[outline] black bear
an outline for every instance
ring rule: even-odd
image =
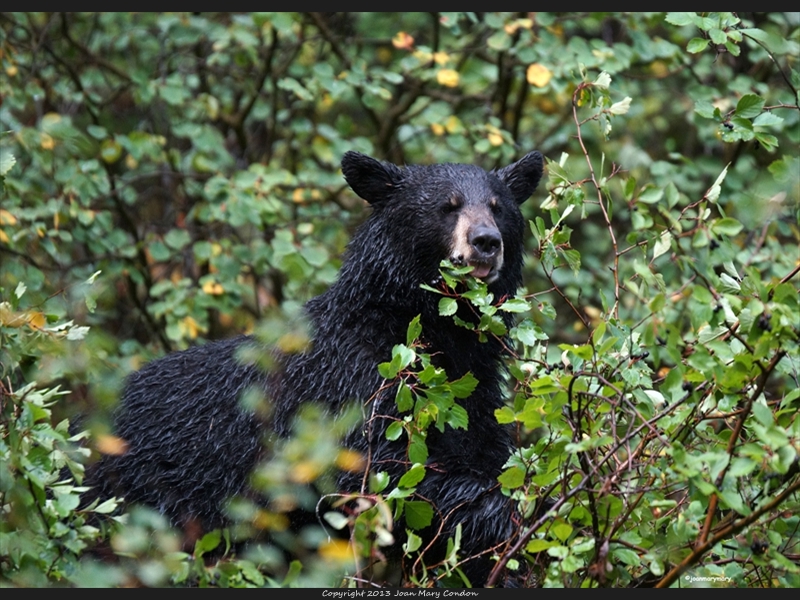
[[[470,164],[444,164],[401,167],[348,151],[341,160],[344,177],[354,192],[374,208],[349,243],[337,281],[327,291],[306,304],[312,340],[305,352],[277,356],[277,367],[270,373],[237,361],[236,350],[254,340],[244,337],[205,344],[154,361],[129,377],[116,418],[116,432],[129,445],[124,455],[103,457],[86,476],[98,496],[115,495],[156,508],[179,524],[195,518],[206,529],[224,525],[224,500],[245,490],[249,474],[260,456],[265,425],[280,435],[288,434],[295,411],[306,402],[321,402],[334,413],[351,401],[371,402],[370,413],[380,417],[351,433],[346,444],[369,457],[372,471],[386,471],[395,482],[409,467],[406,441],[388,441],[385,429],[399,414],[395,401],[396,388],[387,387],[376,366],[391,359],[392,346],[405,342],[409,322],[419,315],[424,342],[437,367],[444,368],[451,381],[471,372],[479,383],[470,397],[459,401],[469,416],[467,429],[428,430],[428,469],[416,492],[433,505],[436,520],[426,533],[431,556],[443,558],[447,540],[461,524],[461,567],[473,585],[483,585],[492,567],[491,555],[513,532],[514,504],[500,492],[497,479],[513,448],[511,432],[495,420],[494,411],[504,404],[504,348],[502,340],[480,341],[476,333],[439,314],[437,295],[420,287],[438,280],[441,260],[472,267],[471,275],[484,281],[496,299],[515,294],[521,283],[525,223],[518,206],[534,192],[543,172],[542,154],[533,151],[511,165],[489,172]],[[260,386],[272,407],[272,417],[267,425],[240,407],[239,396],[251,386]],[[342,491],[359,491],[362,477],[342,476]]]

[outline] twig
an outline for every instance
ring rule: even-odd
[[[688,568],[695,563],[709,550],[721,541],[735,534],[755,522],[764,514],[776,508],[788,497],[800,489],[800,478],[772,500],[746,517],[734,522],[727,526],[692,552],[657,583],[654,588],[667,588]]]

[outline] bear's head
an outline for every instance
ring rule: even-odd
[[[436,278],[440,262],[446,258],[456,265],[469,265],[473,267],[471,274],[491,285],[497,281],[500,293],[513,293],[521,280],[524,222],[519,207],[534,192],[542,175],[543,159],[539,152],[531,152],[513,164],[488,172],[477,166],[465,164],[441,164],[399,167],[350,150],[342,159],[343,174],[349,186],[375,209],[365,229],[374,249],[377,240],[389,248],[382,259],[393,263],[391,267],[413,277],[416,283],[429,282]]]

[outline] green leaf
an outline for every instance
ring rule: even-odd
[[[766,101],[759,96],[754,94],[746,94],[739,99],[735,111],[735,115],[744,118],[751,119],[760,114]]]
[[[714,114],[715,108],[710,102],[702,100],[695,101],[695,106],[694,111],[701,116],[709,119],[714,118]]]
[[[671,246],[672,236],[669,230],[664,230],[654,244],[653,251],[653,260],[654,260],[663,254],[669,251]]]
[[[500,51],[507,50],[511,45],[511,37],[503,30],[501,30],[496,32],[487,39],[487,45],[494,50]]]
[[[385,379],[390,380],[395,378],[399,372],[399,369],[394,366],[393,362],[382,362],[384,363],[379,363],[378,368],[379,374]]]
[[[4,149],[0,154],[0,176],[4,176],[9,172],[16,162],[15,156],[10,152]]]
[[[694,24],[694,17],[696,13],[688,12],[668,12],[665,18],[666,21],[674,25],[681,26]]]
[[[774,424],[774,417],[771,409],[766,404],[763,399],[760,399],[753,403],[752,411],[755,417],[761,424],[768,427]]]
[[[573,532],[573,528],[570,524],[563,522],[557,522],[552,526],[551,531],[557,538],[563,542],[567,540]]]
[[[165,243],[174,250],[180,250],[190,243],[191,240],[189,232],[184,229],[171,229],[164,237]]]
[[[527,312],[531,308],[529,303],[525,300],[521,298],[510,298],[501,304],[499,308],[507,312],[518,313]]]
[[[421,464],[416,464],[399,479],[398,486],[404,488],[413,488],[425,477],[425,467]]]
[[[525,481],[525,471],[516,466],[512,466],[504,471],[498,478],[498,481],[506,488],[513,489],[522,486]]]
[[[626,97],[621,101],[617,102],[613,104],[607,109],[610,114],[617,115],[621,115],[625,114],[629,112],[632,99],[631,97]]]
[[[724,44],[728,40],[727,36],[725,32],[718,28],[712,28],[708,32],[712,42],[717,45]]]
[[[108,132],[106,128],[101,126],[93,125],[87,125],[87,133],[97,140],[101,140],[108,137]]]
[[[705,198],[711,202],[716,202],[721,192],[721,185],[725,178],[727,174],[728,167],[730,166],[730,162],[723,170],[717,178],[714,183],[705,194]]]
[[[398,409],[401,413],[409,411],[413,408],[414,400],[412,391],[404,381],[401,380],[395,400]]]
[[[455,403],[448,412],[447,420],[447,424],[456,429],[467,429],[469,419],[467,411],[461,406]]]
[[[616,547],[611,553],[614,557],[624,564],[634,567],[640,566],[641,561],[639,555],[634,551],[630,549]]]
[[[721,502],[741,515],[746,516],[752,512],[744,503],[740,495],[736,490],[722,489],[718,493]]]
[[[540,396],[536,397],[528,398],[524,408],[518,416],[517,419],[522,422],[525,427],[531,430],[542,426],[543,422],[545,399]]]
[[[407,530],[407,541],[403,545],[403,549],[405,553],[409,553],[414,552],[419,549],[422,545],[422,538],[409,530]]]
[[[426,528],[432,523],[433,515],[433,508],[428,502],[422,501],[406,501],[404,505],[404,514],[406,523],[411,529],[420,530]]]
[[[784,123],[784,119],[770,111],[766,111],[761,113],[754,119],[753,124],[754,127],[760,127],[781,125]]]
[[[471,373],[468,373],[459,379],[450,383],[450,388],[453,394],[457,398],[468,398],[477,387],[478,381]]]
[[[598,76],[593,83],[593,85],[599,88],[603,89],[607,89],[611,83],[611,79],[610,75],[606,72],[602,71]]]
[[[648,204],[654,204],[660,201],[664,194],[664,189],[659,187],[649,187],[642,191],[638,198],[638,201]]]
[[[414,341],[418,339],[421,333],[422,329],[420,322],[420,315],[417,315],[409,324],[407,331],[407,338],[406,345],[410,347]]]
[[[458,308],[458,304],[456,299],[448,297],[444,297],[440,299],[438,307],[439,309],[439,314],[443,316],[448,316],[452,315],[456,313]]]
[[[384,471],[379,472],[371,474],[370,481],[370,490],[374,493],[380,493],[384,491],[390,482],[390,478],[388,473]]]
[[[116,499],[112,498],[101,503],[96,507],[95,506],[94,512],[102,514],[109,514],[115,511],[118,507],[118,503]]]
[[[704,50],[709,45],[709,40],[701,38],[693,38],[688,42],[687,47],[687,51],[690,53],[698,53]]]
[[[413,463],[426,464],[428,457],[428,449],[424,439],[420,434],[415,432],[416,433],[412,433],[408,451],[408,458]]]
[[[773,175],[778,182],[784,183],[790,181],[794,181],[800,171],[800,158],[791,156],[785,155],[780,159],[773,161],[768,168],[769,172]]]
[[[778,147],[778,142],[777,138],[773,135],[760,132],[755,132],[755,138],[766,150],[770,152],[774,150]]]
[[[195,555],[201,555],[215,549],[219,544],[221,540],[221,534],[220,530],[214,530],[204,535],[201,539],[196,542],[195,549]]]
[[[395,441],[400,438],[404,430],[403,423],[402,421],[394,421],[387,427],[385,435],[387,439],[391,441]]]
[[[735,57],[739,56],[741,52],[741,48],[738,44],[730,40],[725,42],[725,47],[730,54]]]
[[[558,544],[557,542],[541,539],[532,539],[526,546],[525,550],[529,553],[534,554],[548,549]]]
[[[149,251],[151,256],[155,261],[160,262],[166,261],[170,258],[171,254],[167,247],[163,243],[159,241],[155,241],[148,246]]]
[[[348,525],[349,521],[347,517],[341,513],[336,511],[328,511],[323,516],[324,520],[329,524],[336,530],[342,530]]]
[[[509,407],[505,406],[495,410],[495,417],[500,424],[507,424],[515,422],[515,412]]]
[[[715,234],[720,235],[735,236],[743,229],[743,225],[736,219],[729,217],[718,219],[712,224],[711,229]]]

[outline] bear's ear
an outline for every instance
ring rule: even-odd
[[[543,171],[543,158],[540,152],[534,151],[528,154],[518,161],[501,169],[492,172],[509,188],[516,202],[520,204],[529,198],[535,190],[541,178]]]
[[[344,154],[341,165],[344,177],[348,184],[357,195],[371,204],[375,204],[387,199],[388,195],[402,179],[402,169],[392,164],[379,161],[368,156],[354,151],[349,151]]]

